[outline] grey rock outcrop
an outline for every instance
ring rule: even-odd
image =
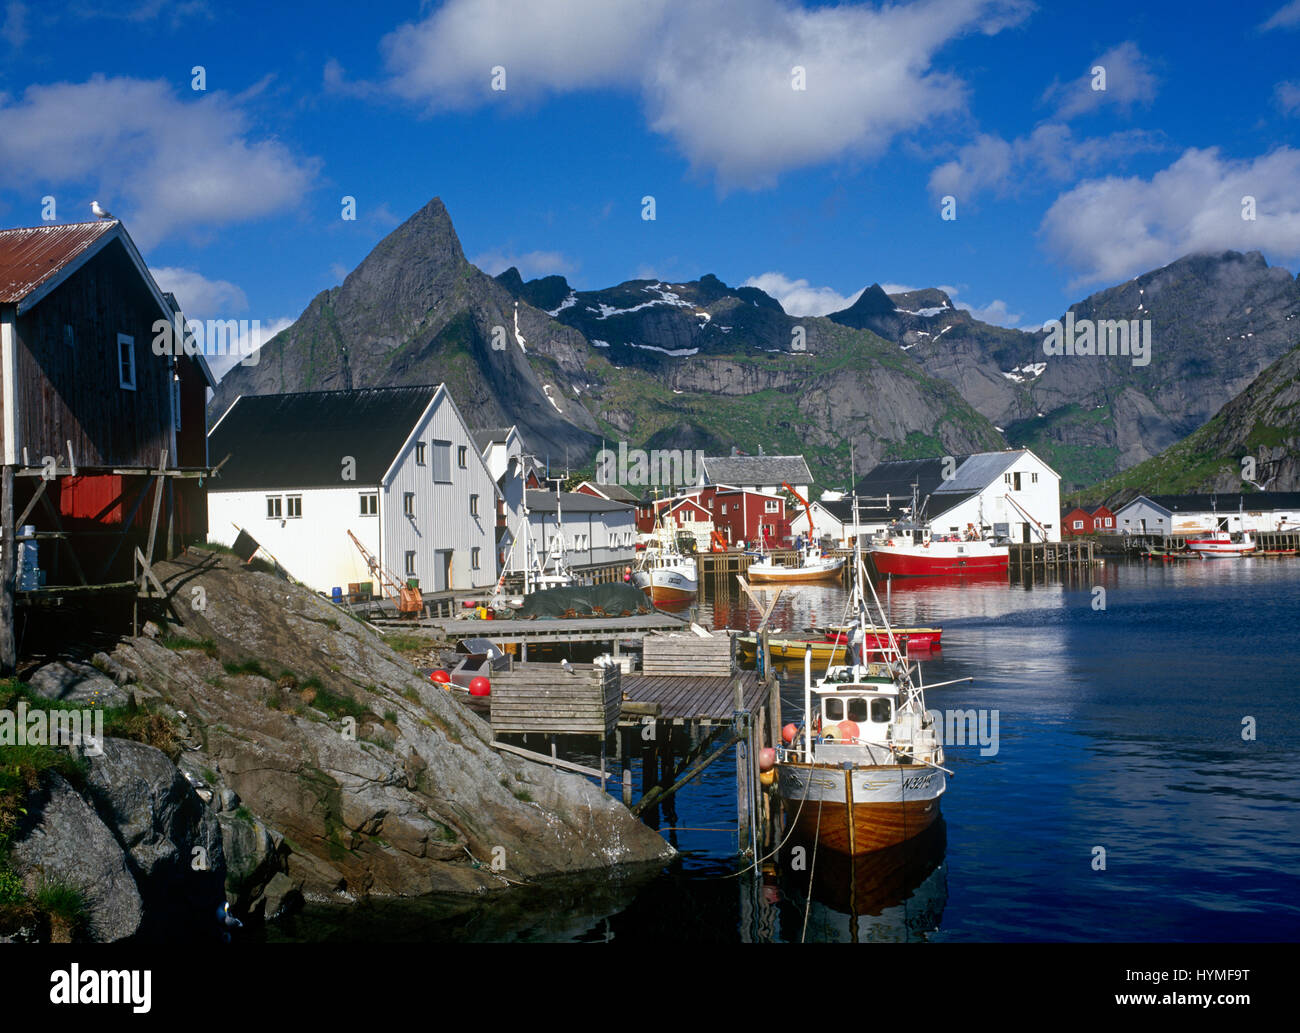
[[[47,773],[45,786],[28,800],[29,821],[19,828],[11,847],[11,862],[32,894],[43,884],[67,886],[81,891],[87,906],[88,935],[103,942],[124,940],[137,934],[144,919],[144,907],[124,849],[98,816],[65,779],[54,773]]]

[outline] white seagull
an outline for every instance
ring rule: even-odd
[[[113,217],[111,212],[102,208],[97,200],[92,201],[92,211],[95,216],[100,219],[112,219]]]

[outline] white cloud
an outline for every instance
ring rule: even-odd
[[[98,199],[125,221],[142,248],[181,231],[225,225],[279,212],[295,206],[315,176],[318,162],[300,158],[274,138],[256,138],[249,132],[246,114],[226,95],[217,91],[193,100],[179,100],[168,82],[96,76],[85,82],[31,86],[19,100],[0,94],[0,187],[28,189],[33,181]]]
[[[524,253],[499,248],[486,251],[471,258],[471,263],[490,275],[495,276],[512,266],[516,267],[524,280],[556,274],[567,276],[575,272],[575,264],[559,252],[536,250]]]
[[[1007,303],[1000,299],[996,299],[987,305],[979,307],[954,299],[954,305],[958,308],[969,312],[973,318],[984,322],[1006,327],[1015,327],[1023,317],[1023,313],[1013,313],[1009,312]]]
[[[243,290],[233,282],[222,280],[211,280],[194,271],[176,267],[151,267],[151,271],[160,288],[175,295],[187,317],[199,319],[216,318],[227,319],[248,311],[248,300]]]
[[[1300,25],[1300,0],[1290,0],[1261,25],[1261,31],[1267,31],[1277,28],[1294,28]]]
[[[673,139],[695,168],[713,169],[720,187],[769,185],[783,172],[847,156],[874,157],[887,149],[894,137],[966,108],[966,87],[952,74],[932,67],[936,53],[952,40],[974,31],[993,34],[1023,19],[1031,6],[1024,0],[932,0],[907,6],[805,8],[787,0],[709,0],[671,7],[666,0],[612,3],[607,0],[538,0],[523,6],[500,0],[451,0],[420,21],[399,27],[382,41],[389,90],[430,110],[460,109],[491,103],[514,105],[573,90],[618,88],[640,90],[651,128]],[[349,90],[335,61],[326,67],[326,81]],[[505,68],[506,91],[491,90],[491,68]],[[792,89],[794,67],[805,69],[806,90]]]
[[[286,317],[278,317],[262,323],[253,345],[258,348],[268,342],[277,334],[293,325],[296,320]],[[244,359],[237,353],[233,354],[208,356],[207,360],[215,378],[220,381],[228,371]],[[187,318],[191,318],[187,311]]]
[[[1065,83],[1055,82],[1045,91],[1044,101],[1059,99],[1055,117],[1065,120],[1094,111],[1106,104],[1113,104],[1127,113],[1136,105],[1149,104],[1156,96],[1158,80],[1148,59],[1132,41],[1125,41],[1105,52],[1090,62],[1085,73],[1078,78]],[[1105,70],[1105,90],[1093,89],[1094,75],[1092,69],[1099,66]]]
[[[1059,197],[1044,216],[1040,230],[1050,251],[1060,260],[1081,273],[1070,286],[1101,281],[1114,282],[1168,263],[1186,254],[1236,249],[1259,249],[1283,260],[1300,256],[1300,150],[1283,147],[1252,160],[1224,159],[1216,148],[1187,150],[1175,163],[1148,179],[1110,177],[1085,181]],[[1258,218],[1244,221],[1242,198],[1255,197]]]
[[[1284,116],[1300,115],[1300,81],[1283,81],[1275,85],[1274,99],[1279,109]]]
[[[844,309],[853,304],[862,293],[861,289],[847,296],[838,293],[833,288],[812,286],[807,279],[792,279],[779,272],[768,272],[746,279],[741,286],[757,287],[777,300],[788,314],[794,316],[819,316]]]
[[[1008,142],[993,134],[982,134],[959,150],[957,158],[935,168],[930,175],[929,188],[936,197],[950,195],[968,201],[987,191],[1004,197],[1027,184],[1067,182],[1102,165],[1121,165],[1133,155],[1159,150],[1163,146],[1154,134],[1141,130],[1119,131],[1102,137],[1076,138],[1069,126],[1062,123],[1043,123],[1028,135]]]

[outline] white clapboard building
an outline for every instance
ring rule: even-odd
[[[571,568],[613,562],[632,562],[637,540],[636,506],[580,492],[557,492],[537,489],[526,491],[530,536],[535,555],[547,556],[554,539],[562,531],[565,542],[565,561]],[[524,557],[517,555],[513,565],[518,569]]]
[[[523,447],[517,427],[493,428],[472,431],[472,436],[498,488],[496,543],[498,569],[522,570],[522,546],[515,550],[514,545],[522,526],[523,504],[525,485]]]
[[[859,512],[869,526],[878,526],[886,520],[923,525],[935,536],[964,533],[969,529],[991,536],[1022,542],[1060,542],[1060,476],[1029,449],[1008,450],[926,459],[882,462],[858,482]],[[912,513],[914,489],[918,512]]]
[[[1261,493],[1169,494],[1140,495],[1115,511],[1116,530],[1123,534],[1191,535],[1217,531],[1235,532],[1239,531],[1260,532],[1292,531],[1300,529],[1300,493],[1286,492],[1259,492]]]
[[[370,581],[378,595],[380,577],[369,568],[349,532],[399,581],[416,578],[424,592],[492,586],[497,577],[498,487],[445,385],[248,396],[240,396],[209,431],[209,451],[223,467],[208,486],[209,538],[229,546],[242,527],[296,579],[323,593]]]

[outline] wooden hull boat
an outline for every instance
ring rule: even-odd
[[[940,798],[946,790],[946,774],[936,768],[895,764],[872,767],[859,765],[846,769],[828,764],[783,763],[779,766],[779,790],[787,822],[793,825],[798,836],[845,855],[854,856],[896,846],[928,830],[940,816]]]
[[[941,645],[942,627],[898,627],[893,629],[894,636],[901,646],[914,650],[932,649]],[[845,642],[847,636],[853,629],[838,627],[829,627],[816,629],[825,639],[839,643]],[[863,637],[868,648],[888,646],[889,642],[887,633],[867,631]]]
[[[638,571],[633,574],[633,585],[647,594],[653,603],[682,603],[691,601],[696,597],[698,590],[698,577],[695,573],[695,566],[692,560],[689,566],[661,566]]]

